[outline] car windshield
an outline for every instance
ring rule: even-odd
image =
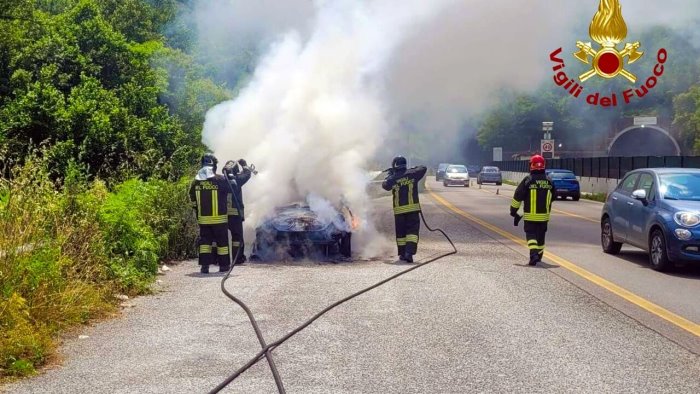
[[[447,168],[447,172],[450,173],[467,173],[467,171],[466,167],[462,166],[451,166]]]
[[[553,180],[576,180],[576,176],[572,173],[568,172],[552,172],[549,174]]]
[[[659,176],[660,180],[659,190],[665,199],[671,200],[700,201],[700,173],[676,173],[674,174],[662,174]]]
[[[499,169],[495,167],[485,167],[483,171],[483,172],[488,173],[498,173],[499,171]]]

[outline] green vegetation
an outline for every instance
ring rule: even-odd
[[[0,309],[0,374],[8,376],[19,376],[34,372],[35,367],[45,362],[53,347],[52,338],[63,329],[112,312],[113,295],[120,293],[132,295],[146,293],[161,261],[195,255],[196,224],[188,204],[187,179],[178,182],[129,180],[109,191],[103,181],[84,182],[72,171],[61,186],[49,180],[47,162],[35,160],[19,167],[11,179],[0,181],[0,292],[3,296]]]
[[[582,193],[581,198],[588,200],[600,202],[606,202],[608,194],[604,193]]]
[[[186,194],[189,177],[202,152],[201,129],[206,109],[231,97],[231,92],[209,75],[217,76],[195,61],[194,33],[176,17],[191,7],[189,0],[1,0],[0,17],[0,294],[0,379],[31,374],[51,357],[56,336],[66,329],[113,312],[117,293],[132,295],[148,292],[160,262],[193,256],[197,229]]]

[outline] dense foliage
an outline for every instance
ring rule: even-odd
[[[35,366],[44,362],[52,349],[52,337],[63,329],[109,312],[114,301],[113,295],[120,293],[132,295],[146,292],[157,271],[159,262],[193,255],[195,251],[196,224],[189,206],[187,192],[188,178],[175,182],[154,180],[146,182],[135,179],[126,181],[110,192],[102,181],[86,182],[72,165],[62,188],[49,180],[46,162],[33,159],[18,167],[11,180],[0,180],[0,332],[0,375],[21,375],[33,372]]]
[[[208,76],[214,74],[196,62],[192,53],[194,34],[177,16],[191,5],[188,0],[0,0],[0,377],[29,375],[51,356],[56,335],[67,328],[111,312],[116,302],[114,294],[140,294],[148,291],[161,262],[195,255],[196,227],[186,193],[192,167],[202,152],[201,129],[206,109],[230,97],[229,91]]]
[[[169,45],[171,40],[177,47],[187,48],[187,30],[171,28],[169,24],[183,5],[173,0],[78,0],[34,1],[14,1],[0,20],[0,147],[6,160],[19,164],[31,149],[43,145],[53,176],[62,176],[72,159],[89,175],[111,180],[133,176],[177,179],[185,173],[201,152],[200,132],[205,110],[229,96],[226,91],[206,77],[205,72],[185,52]]]
[[[597,78],[587,81],[585,89],[586,93],[599,92],[607,95],[616,91],[618,95],[625,90],[642,85],[647,77],[651,75],[656,62],[656,48],[667,48],[669,58],[658,86],[642,99],[635,99],[628,105],[620,105],[615,108],[594,107],[585,103],[585,98],[574,99],[565,91],[548,78],[535,93],[501,92],[497,105],[486,113],[481,120],[477,136],[480,146],[485,149],[500,146],[509,152],[537,151],[542,134],[541,121],[555,121],[554,137],[565,144],[567,149],[581,150],[594,150],[605,143],[610,126],[622,118],[639,115],[656,116],[673,125],[675,133],[680,137],[680,143],[691,153],[700,154],[700,50],[690,37],[670,28],[656,27],[648,30],[639,37],[647,52],[643,58],[633,66],[640,79],[635,85],[624,79],[604,80]],[[575,77],[584,71],[583,64],[579,65],[569,53],[563,52],[563,57],[570,77]]]

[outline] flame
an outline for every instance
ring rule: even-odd
[[[598,10],[593,19],[589,28],[589,33],[592,39],[605,47],[614,47],[625,39],[627,35],[627,26],[622,14],[622,8],[619,0],[601,0]]]
[[[361,222],[359,218],[355,216],[352,216],[351,225],[352,230],[357,230],[360,226]]]

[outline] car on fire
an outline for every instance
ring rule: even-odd
[[[623,244],[628,244],[648,251],[651,267],[659,272],[671,269],[675,262],[700,262],[700,169],[682,169],[664,168],[662,169],[642,169],[629,172],[609,196],[604,206],[601,218],[601,240],[603,251],[609,254],[618,254]]]
[[[346,207],[321,214],[316,212],[306,203],[295,203],[276,209],[273,215],[256,228],[256,237],[252,248],[251,260],[255,261],[268,260],[279,258],[327,258],[337,254],[347,259],[351,257],[351,238],[353,229],[357,226],[357,220],[350,210]]]

